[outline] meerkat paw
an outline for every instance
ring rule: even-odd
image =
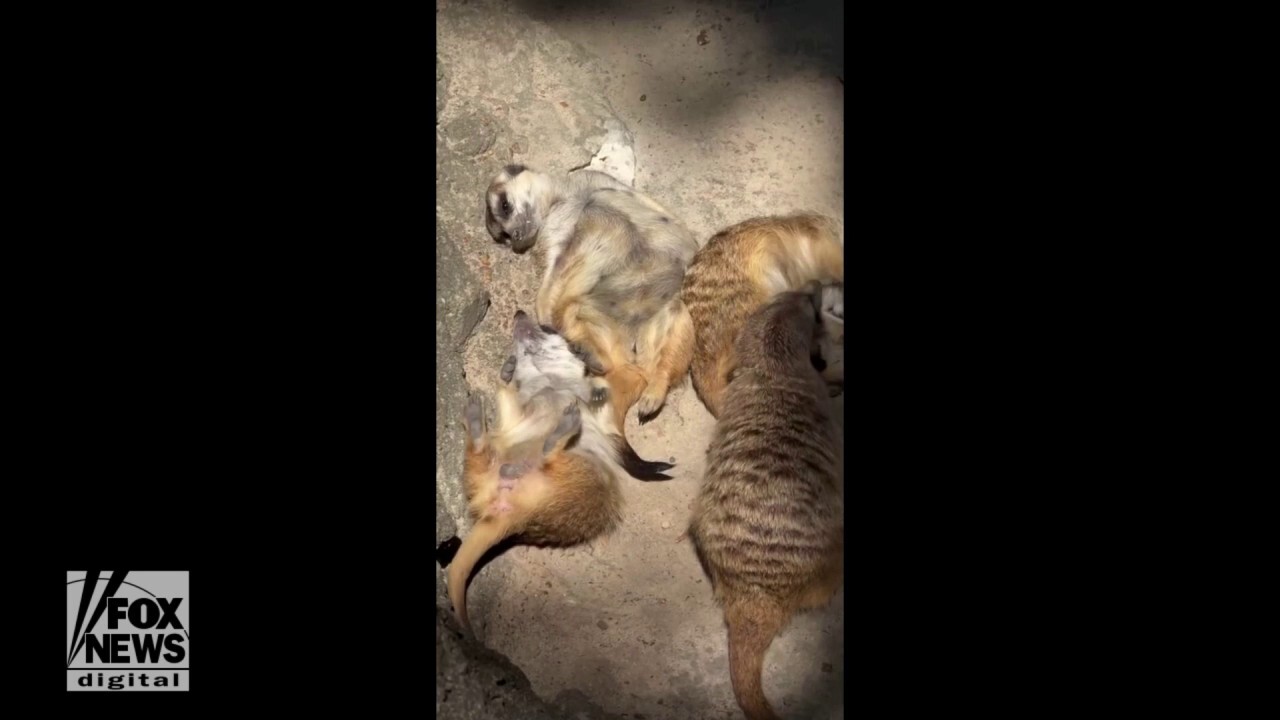
[[[605,386],[598,387],[594,387],[591,392],[590,400],[593,405],[600,405],[606,402],[609,396],[609,389]]]
[[[500,373],[500,377],[503,383],[510,383],[513,377],[516,368],[517,360],[516,356],[513,354],[507,358],[502,367]]]
[[[551,433],[544,439],[543,454],[547,455],[562,441],[577,435],[582,428],[581,412],[576,401],[567,406]]]
[[[577,343],[569,343],[569,350],[584,363],[588,374],[600,376],[606,374],[606,369],[594,353]]]
[[[667,393],[667,386],[650,385],[644,391],[636,403],[638,411],[638,419],[641,424],[646,424],[656,417],[664,405]]]
[[[485,431],[484,402],[482,395],[479,393],[471,394],[465,409],[465,420],[468,431],[473,440],[478,440],[483,436]]]

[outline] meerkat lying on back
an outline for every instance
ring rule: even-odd
[[[501,378],[504,383],[512,383],[517,390],[517,398],[522,406],[538,395],[554,393],[561,403],[576,399],[585,408],[583,433],[579,447],[604,461],[618,477],[628,476],[645,481],[671,479],[663,471],[673,468],[672,463],[644,461],[636,453],[624,436],[625,413],[645,387],[645,380],[635,365],[622,366],[604,378],[591,376],[587,370],[598,363],[588,351],[570,344],[550,326],[539,326],[523,311],[517,310],[514,317],[512,351],[502,368]]]
[[[660,204],[603,173],[587,171],[557,177],[511,164],[495,177],[486,194],[486,225],[493,238],[521,254],[534,247],[543,264],[543,277],[534,310],[539,322],[555,327],[570,341],[588,347],[599,362],[595,370],[604,375],[630,363],[638,367],[647,384],[636,402],[642,423],[659,412],[671,387],[682,380],[693,354],[693,322],[679,295],[686,268],[699,246],[694,235]]]
[[[842,581],[843,525],[840,447],[828,405],[826,383],[810,362],[822,305],[815,289],[809,292],[789,292],[779,295],[746,319],[735,344],[729,380],[708,454],[704,482],[694,503],[688,535],[724,614],[728,635],[731,681],[737,701],[749,720],[776,720],[762,688],[763,659],[770,644],[797,610],[826,606]]]
[[[514,390],[505,388],[499,393],[497,428],[492,431],[487,427],[483,404],[478,395],[470,398],[465,412],[466,436],[464,467],[464,486],[473,525],[448,568],[448,592],[461,626],[470,629],[466,603],[466,587],[474,566],[489,549],[510,536],[532,545],[568,546],[586,542],[615,528],[621,519],[622,498],[615,479],[589,455],[570,452],[566,446],[581,432],[581,413],[576,401],[561,409],[542,399],[533,407],[519,409],[514,400]]]
[[[727,381],[727,373],[736,337],[748,317],[777,294],[805,287],[813,280],[830,286],[824,291],[823,331],[825,338],[819,345],[819,355],[825,366],[824,375],[832,385],[843,385],[843,364],[840,349],[843,338],[843,240],[836,222],[815,214],[796,214],[788,216],[754,218],[717,232],[694,257],[684,278],[682,297],[695,325],[695,349],[691,365],[691,377],[695,391],[713,416],[719,417],[721,400]]]
[[[642,480],[670,479],[663,472],[673,465],[640,460],[617,429],[621,414],[614,406],[614,400],[629,404],[644,384],[637,371],[615,373],[609,381],[587,378],[586,365],[562,337],[535,325],[525,313],[517,310],[513,331],[514,351],[501,371],[504,384],[497,394],[497,425],[492,431],[487,428],[481,399],[474,395],[468,403],[464,419],[466,432],[464,487],[474,525],[448,568],[449,595],[462,626],[469,627],[466,609],[466,586],[476,562],[492,547],[506,538],[517,537],[526,544],[565,546],[586,542],[611,530],[621,521],[622,500],[618,482],[628,474]]]

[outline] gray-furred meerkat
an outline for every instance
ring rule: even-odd
[[[746,320],[734,346],[734,363],[707,458],[705,479],[695,500],[687,534],[723,611],[728,633],[730,673],[736,699],[749,720],[777,720],[762,689],[763,660],[769,646],[797,610],[825,607],[842,583],[843,529],[840,446],[829,408],[826,383],[811,361],[822,304],[817,287],[808,292],[781,293]]]
[[[693,354],[693,323],[680,295],[685,270],[698,248],[697,239],[670,212],[649,197],[598,171],[582,171],[560,177],[509,164],[494,178],[486,193],[486,227],[496,242],[508,243],[517,254],[534,248],[544,271],[534,310],[539,322],[554,327],[571,342],[588,347],[597,359],[596,371],[604,375],[631,363],[639,368],[647,383],[636,402],[642,423],[654,417],[664,404],[670,388],[683,380]]]
[[[513,350],[502,367],[501,378],[504,383],[514,383],[520,405],[525,405],[537,396],[553,392],[560,403],[576,398],[588,412],[583,415],[583,431],[579,447],[606,462],[619,478],[627,475],[642,480],[667,480],[671,477],[662,472],[675,466],[671,463],[643,461],[626,440],[623,431],[626,411],[645,387],[645,381],[639,370],[633,366],[622,366],[606,377],[593,377],[589,370],[596,362],[590,352],[570,343],[552,327],[536,325],[527,313],[517,309],[513,319]]]
[[[693,387],[710,413],[718,418],[736,336],[748,317],[777,294],[806,287],[814,280],[829,286],[825,293],[829,311],[822,314],[825,339],[819,346],[821,360],[825,363],[824,375],[832,386],[843,386],[843,363],[840,348],[843,337],[843,236],[835,220],[818,214],[800,213],[790,215],[754,218],[719,231],[701,248],[690,263],[683,282],[682,297],[695,327],[695,349],[690,369]],[[838,303],[839,318],[832,313]]]
[[[625,473],[644,480],[670,479],[660,472],[673,465],[640,460],[615,430],[619,417],[612,400],[631,402],[644,381],[634,371],[631,384],[612,383],[601,387],[602,379],[588,380],[586,365],[563,338],[535,325],[526,314],[517,310],[513,332],[516,349],[501,371],[504,384],[497,393],[496,428],[488,429],[480,396],[471,397],[465,410],[464,488],[473,525],[448,568],[449,596],[462,626],[469,628],[466,606],[466,585],[477,562],[497,543],[513,536],[525,544],[567,546],[587,542],[612,530],[621,520],[622,499],[619,484]]]

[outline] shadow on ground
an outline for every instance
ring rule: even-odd
[[[533,17],[567,33],[571,39],[589,47],[622,39],[645,86],[659,89],[652,100],[662,108],[660,118],[671,127],[695,126],[699,122],[713,123],[722,115],[734,111],[736,103],[755,79],[786,81],[797,75],[827,77],[842,83],[844,60],[844,5],[838,0],[769,0],[709,2],[628,2],[621,0],[518,0],[514,3]],[[684,45],[687,52],[671,52],[671,48]]]

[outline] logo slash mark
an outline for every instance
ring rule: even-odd
[[[129,571],[114,571],[108,583],[82,636],[80,630],[99,577],[99,571],[89,571],[87,574],[72,640],[72,645],[67,664],[69,668],[85,643],[85,636],[92,632],[97,622],[106,608],[108,599],[114,596],[123,582]]]

